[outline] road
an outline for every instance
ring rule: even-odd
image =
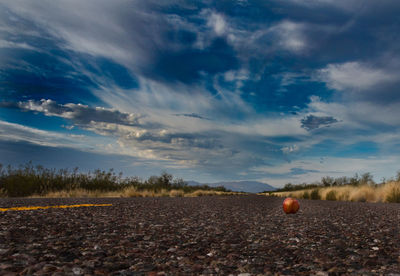
[[[46,206],[92,204],[109,204],[104,206],[86,206],[70,208],[58,208],[0,211],[0,275],[85,275],[213,275],[252,275],[285,274],[308,275],[313,273],[323,275],[366,273],[386,274],[400,272],[400,204],[339,202],[300,200],[300,211],[293,215],[286,215],[282,210],[282,198],[251,195],[247,196],[215,196],[191,198],[122,198],[88,199],[0,199],[0,208],[31,206]]]

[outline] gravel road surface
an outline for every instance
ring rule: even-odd
[[[381,274],[400,273],[400,204],[337,202],[300,200],[300,211],[293,215],[286,215],[282,210],[283,198],[255,196],[218,196],[191,198],[134,198],[78,199],[0,199],[0,208],[20,206],[38,206],[69,204],[113,204],[109,206],[0,212],[0,275],[181,275],[257,275],[280,274],[303,275]]]

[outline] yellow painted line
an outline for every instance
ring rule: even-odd
[[[76,205],[65,205],[45,206],[26,206],[16,207],[4,208],[0,208],[0,211],[4,212],[5,211],[14,211],[33,210],[43,209],[56,208],[72,208],[83,207],[102,206],[112,206],[112,204],[78,204]]]

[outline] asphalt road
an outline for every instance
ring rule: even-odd
[[[283,198],[259,196],[214,196],[193,198],[40,199],[0,199],[0,208],[23,206],[43,206],[89,204],[113,204],[109,206],[98,206],[67,208],[55,208],[19,211],[0,211],[0,275],[110,275],[194,275],[205,274],[226,275],[305,274],[333,275],[352,274],[387,274],[400,272],[400,204],[383,204],[300,200],[300,211],[293,215],[286,215],[282,210]]]

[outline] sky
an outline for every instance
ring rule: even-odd
[[[256,180],[280,187],[287,183],[314,182],[325,176],[351,176],[357,173],[371,172],[377,181],[394,176],[400,168],[400,1],[351,0],[191,1],[79,0],[41,1],[0,0],[0,163],[16,165],[28,162],[56,168],[73,168],[78,166],[82,171],[113,168],[127,176],[133,175],[145,178],[166,171],[177,177],[206,183],[236,180]]]

